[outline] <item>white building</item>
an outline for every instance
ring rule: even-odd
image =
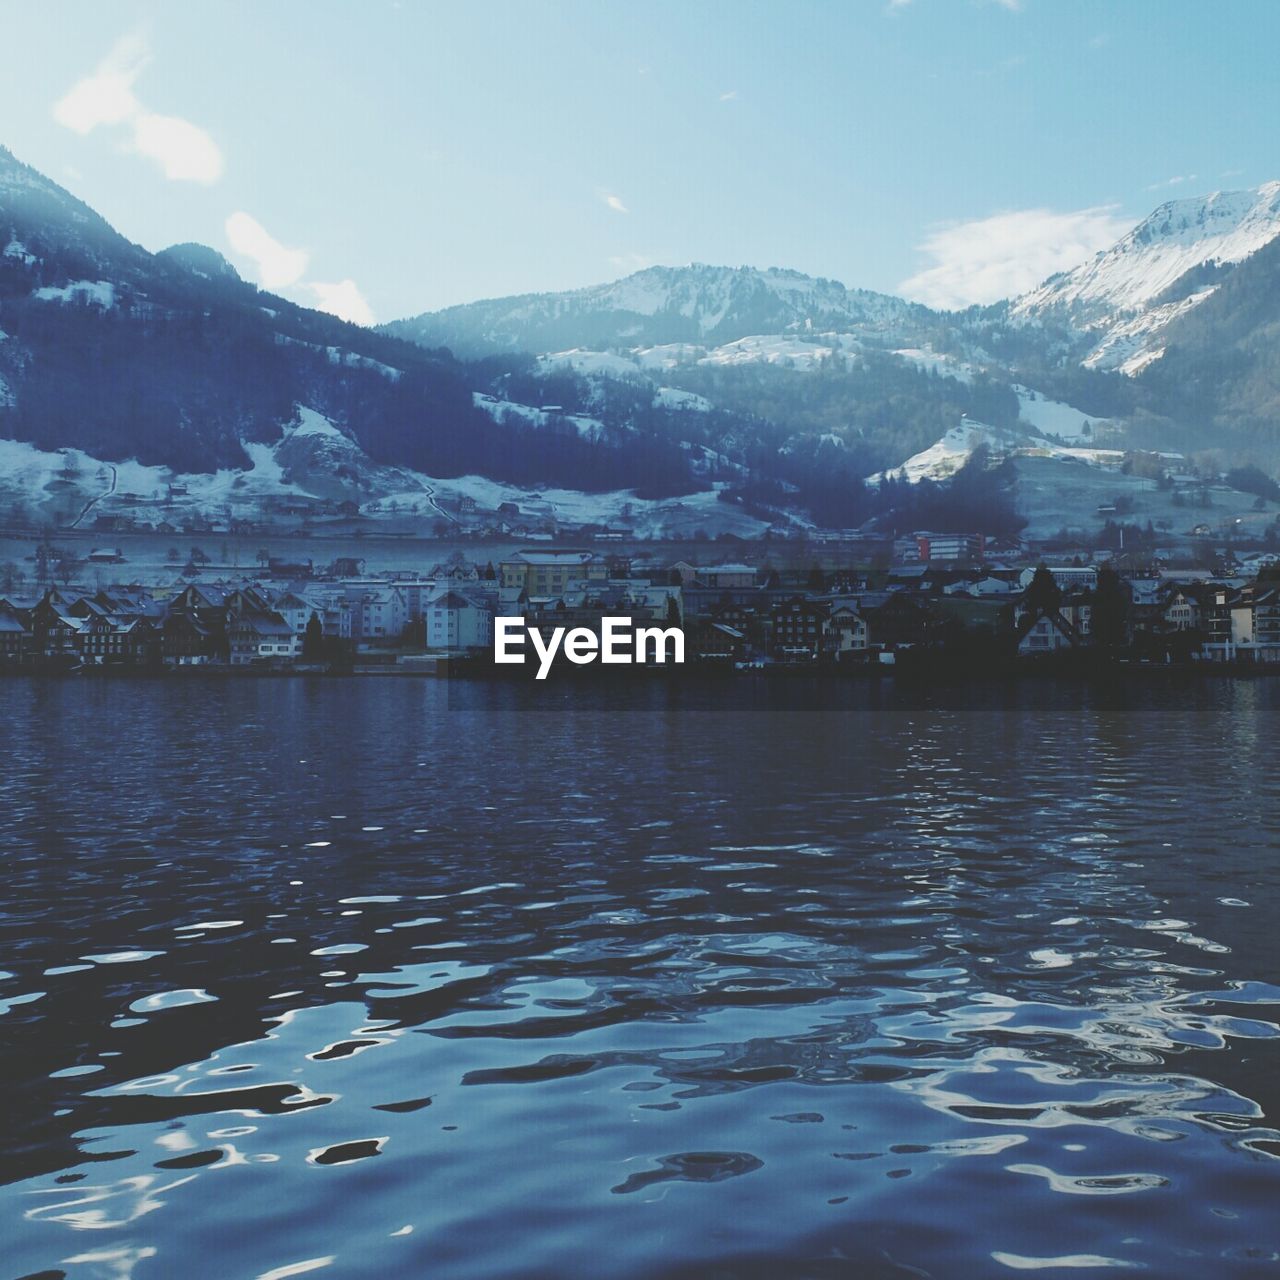
[[[493,638],[493,609],[489,603],[455,588],[448,588],[427,602],[425,613],[427,646],[432,649],[453,650],[486,649],[491,647]]]
[[[360,600],[360,640],[365,644],[381,645],[396,640],[401,636],[409,619],[409,614],[404,594],[398,587],[384,586],[364,592]]]

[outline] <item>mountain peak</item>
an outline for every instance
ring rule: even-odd
[[[194,274],[211,280],[224,279],[235,281],[242,280],[238,272],[222,254],[208,246],[195,242],[185,242],[173,245],[157,253],[156,257],[178,264]]]
[[[924,309],[900,299],[863,290],[850,290],[836,281],[812,277],[795,270],[692,263],[683,267],[651,266],[615,281],[566,292],[516,296],[457,306],[390,324],[386,331],[430,347],[449,346],[461,355],[501,350],[562,351],[577,348],[603,349],[688,342],[721,344],[752,335],[814,330],[875,334],[900,331],[925,315]]]
[[[1225,191],[1165,202],[1110,248],[1072,270],[1051,279],[1014,302],[1010,313],[1031,320],[1052,312],[1069,313],[1087,327],[1097,326],[1123,313],[1135,313],[1164,294],[1189,271],[1209,263],[1234,264],[1244,260],[1280,234],[1280,181],[1271,181],[1255,189]]]

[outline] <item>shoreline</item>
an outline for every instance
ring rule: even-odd
[[[486,659],[441,657],[434,660],[334,667],[315,665],[235,665],[220,663],[155,667],[122,663],[66,665],[52,663],[0,666],[0,680],[122,679],[151,681],[196,679],[281,679],[404,678],[553,687],[627,685],[661,682],[670,685],[712,685],[773,682],[840,683],[897,680],[907,683],[1007,682],[1051,679],[1081,683],[1129,678],[1255,679],[1280,676],[1280,664],[1244,661],[1156,663],[1122,659],[1086,657],[1020,659],[1010,662],[952,659],[830,665],[782,664],[735,669],[709,664],[643,667],[625,671],[557,667],[546,680],[537,680],[531,672],[502,670]]]

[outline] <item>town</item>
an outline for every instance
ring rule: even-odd
[[[191,562],[168,583],[102,582],[122,569],[120,553],[108,548],[55,573],[59,552],[45,543],[37,549],[34,588],[27,591],[27,574],[11,564],[0,579],[0,669],[10,673],[117,668],[435,674],[493,670],[495,618],[512,619],[549,642],[575,628],[600,638],[606,620],[681,631],[684,663],[678,670],[882,672],[946,662],[979,668],[1017,657],[1024,669],[1088,655],[1151,664],[1209,664],[1280,672],[1280,563],[1269,553],[1204,569],[1111,558],[1033,561],[985,544],[981,536],[923,533],[896,540],[889,564],[835,569],[724,562],[663,561],[654,555],[543,546],[515,551],[497,562],[474,563],[460,553],[428,568],[365,572],[364,561],[342,556],[326,567],[270,559],[256,572],[211,579]],[[97,583],[80,581],[92,567]]]

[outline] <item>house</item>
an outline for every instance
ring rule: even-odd
[[[1273,663],[1280,662],[1280,586],[1272,585],[1266,588],[1258,590],[1254,598],[1254,639],[1258,661]]]
[[[191,610],[171,609],[165,618],[161,628],[163,661],[167,664],[181,666],[210,664],[227,660],[230,653],[223,619]]]
[[[404,593],[397,587],[381,587],[362,592],[359,602],[359,619],[360,627],[358,640],[366,644],[383,644],[401,636],[409,620],[409,614]]]
[[[272,660],[286,660],[296,658],[301,651],[301,639],[287,620],[275,611],[245,611],[234,616],[228,623],[227,634],[230,662],[234,665],[243,665]]]
[[[425,612],[427,648],[448,650],[489,649],[493,640],[493,610],[487,602],[455,588],[447,588],[428,601]]]
[[[750,588],[756,584],[757,571],[753,566],[737,563],[698,567],[695,571],[696,581],[709,588],[720,589]]]
[[[830,609],[827,604],[796,596],[788,600],[775,603],[771,609],[772,655],[776,662],[793,662],[815,660],[824,650]]]
[[[80,639],[82,659],[90,665],[149,665],[160,660],[162,656],[162,639],[160,630],[150,618],[134,614],[119,614],[97,613],[86,620]]]
[[[70,607],[73,600],[52,588],[35,606],[31,613],[32,647],[36,656],[44,658],[70,658],[80,656],[80,634],[86,623],[86,619],[73,615]]]
[[[866,610],[869,632],[869,644],[874,648],[885,651],[916,647],[927,643],[933,628],[933,617],[929,605],[916,595],[896,590],[877,607]]]
[[[1007,596],[1016,592],[1017,588],[1008,579],[991,575],[987,575],[975,580],[962,580],[948,584],[942,589],[945,595],[965,594],[976,597],[996,597]]]
[[[1039,656],[1074,649],[1079,643],[1079,637],[1073,625],[1056,609],[1049,609],[1038,613],[1036,616],[1026,615],[1017,630],[1019,656]]]
[[[518,587],[525,589],[531,597],[557,595],[565,589],[571,580],[590,579],[603,579],[607,573],[606,565],[592,551],[566,550],[521,550],[499,565],[499,581],[503,588]]]
[[[869,627],[865,618],[853,606],[841,605],[832,609],[828,621],[828,635],[831,641],[829,650],[838,661],[854,654],[864,654],[869,646]]]
[[[1202,606],[1204,636],[1203,653],[1205,658],[1214,661],[1280,662],[1280,585],[1254,583],[1239,590],[1213,583]]]
[[[295,634],[301,637],[305,634],[307,625],[312,615],[316,610],[312,604],[300,594],[290,590],[276,594],[269,599],[270,607],[288,623]]]
[[[1161,614],[1165,629],[1176,632],[1184,632],[1198,629],[1200,622],[1200,603],[1196,596],[1185,587],[1174,586],[1166,591]]]
[[[732,626],[706,618],[696,620],[684,630],[690,651],[690,660],[696,663],[731,666],[747,657],[747,640],[743,632]]]
[[[26,660],[30,656],[33,645],[33,637],[28,614],[7,602],[0,601],[0,665],[15,665]]]

